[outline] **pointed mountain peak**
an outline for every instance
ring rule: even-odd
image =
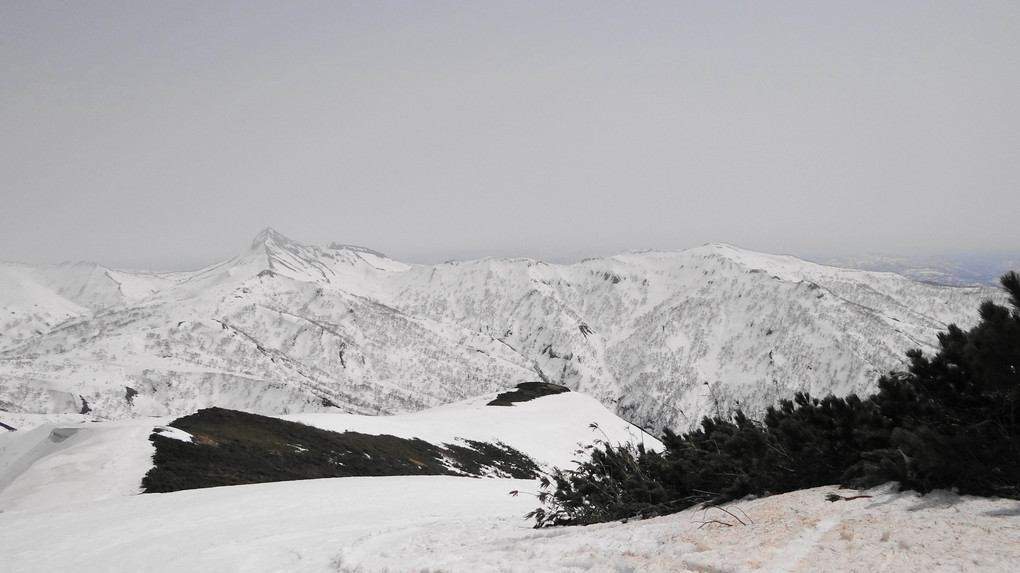
[[[322,251],[319,247],[305,244],[292,240],[271,227],[267,227],[258,234],[253,241],[251,248],[251,254],[267,257],[268,270],[278,270],[275,266],[285,260],[289,260],[293,263],[300,262],[302,266],[306,264],[316,265]]]
[[[293,245],[297,245],[297,243],[270,227],[266,227],[257,234],[252,243],[252,248],[254,249],[265,246],[272,245],[282,246]]]

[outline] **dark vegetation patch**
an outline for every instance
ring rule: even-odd
[[[153,433],[150,438],[156,448],[153,467],[142,480],[145,493],[164,492],[209,487],[332,477],[418,475],[496,476],[529,479],[538,477],[538,466],[520,451],[501,443],[494,444],[470,441],[459,444],[434,445],[419,439],[406,439],[388,435],[371,435],[354,432],[337,433],[279,419],[220,408],[210,408],[176,420],[169,425],[192,434],[192,442],[181,441]]]
[[[988,301],[979,306],[980,323],[966,332],[952,324],[938,336],[939,351],[930,358],[918,350],[908,351],[909,370],[880,377],[876,394],[863,398],[857,396],[814,398],[804,393],[768,409],[763,421],[751,420],[739,411],[732,417],[705,418],[698,429],[680,436],[665,430],[662,452],[647,451],[640,447],[603,445],[591,448],[591,457],[573,470],[555,470],[542,484],[555,488],[538,496],[544,505],[530,514],[537,526],[591,523],[672,513],[698,504],[716,504],[751,495],[768,495],[833,484],[862,489],[893,481],[918,492],[955,488],[962,494],[1020,499],[1020,275],[1012,271],[1001,278],[1012,309]]]
[[[507,392],[501,393],[493,400],[486,405],[491,406],[510,406],[517,402],[526,402],[544,396],[562,393],[569,392],[569,389],[563,386],[555,384],[543,382],[525,382],[517,385],[515,390]]]

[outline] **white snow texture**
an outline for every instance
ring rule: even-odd
[[[830,486],[641,521],[535,530],[523,514],[537,507],[538,481],[441,477],[337,478],[138,495],[142,477],[152,465],[151,431],[188,442],[188,434],[165,427],[174,417],[215,405],[275,416],[321,427],[451,442],[460,438],[507,443],[548,466],[570,466],[579,447],[600,439],[660,446],[638,427],[688,429],[702,417],[742,408],[751,415],[798,391],[823,394],[871,391],[879,374],[904,366],[904,351],[917,347],[930,351],[947,323],[973,324],[981,300],[1002,297],[995,289],[937,287],[887,273],[852,271],[715,244],[680,252],[634,252],[568,265],[497,259],[412,267],[359,247],[301,245],[267,228],[240,256],[194,272],[165,274],[118,271],[84,263],[49,267],[0,263],[0,422],[19,431],[0,430],[0,569],[12,572],[152,572],[217,571],[465,572],[1012,571],[1020,561],[1020,502],[936,492],[923,497],[884,485],[855,500],[825,502]],[[499,392],[533,379],[559,383],[577,390],[507,407],[484,406]]]
[[[1002,295],[989,287],[951,288],[913,282],[895,274],[845,270],[716,244],[678,252],[644,251],[567,265],[495,259],[425,266],[407,266],[364,248],[333,245],[329,248],[302,245],[266,228],[248,250],[231,259],[194,272],[166,274],[117,271],[86,263],[41,268],[0,263],[0,422],[22,429],[50,420],[127,418],[183,415],[211,405],[269,414],[342,411],[375,415],[422,410],[536,380],[554,382],[591,395],[624,418],[654,432],[665,426],[687,430],[707,415],[726,414],[739,407],[752,416],[801,390],[821,395],[871,392],[879,375],[905,366],[905,352],[914,347],[930,351],[947,323],[974,324],[980,301]]]

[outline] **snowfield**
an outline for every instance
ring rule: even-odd
[[[723,509],[693,510],[645,521],[535,530],[521,517],[536,504],[529,495],[509,496],[509,490],[535,491],[531,481],[442,477],[394,477],[390,478],[345,478],[239,486],[139,496],[56,509],[0,513],[0,550],[6,571],[147,572],[214,571],[362,571],[562,572],[797,571],[1011,571],[1020,556],[1020,502],[963,497],[942,491],[923,497],[885,487],[867,492],[872,498],[830,503],[823,499],[832,486],[728,505]]]
[[[171,420],[140,419],[104,423],[48,424],[26,431],[11,432],[0,436],[0,511],[45,509],[86,502],[118,498],[140,493],[140,480],[152,466],[153,447],[148,439],[154,428]]]
[[[527,454],[541,466],[572,467],[580,446],[593,444],[595,439],[618,443],[644,444],[648,449],[662,449],[659,440],[613,414],[593,398],[576,392],[567,392],[509,406],[485,406],[496,397],[492,394],[415,413],[390,416],[365,416],[345,414],[301,414],[278,417],[337,432],[352,431],[375,435],[386,434],[404,438],[419,438],[431,443],[455,443],[459,438],[487,442],[501,442]]]
[[[301,572],[516,572],[917,571],[1010,571],[1020,556],[1020,501],[961,497],[947,491],[922,496],[887,485],[864,493],[866,498],[828,502],[825,495],[834,492],[849,498],[860,493],[825,487],[634,522],[536,530],[524,515],[537,507],[538,481],[425,476],[321,479],[138,495],[140,478],[151,467],[149,433],[170,419],[139,419],[119,422],[46,424],[30,431],[0,433],[0,553],[5,571],[20,573],[64,571],[89,572],[274,571]],[[303,414],[291,418],[321,427],[418,437],[433,441],[498,438],[549,464],[574,458],[578,442],[632,440],[641,433],[586,395],[564,393],[506,407],[484,406],[495,394],[423,412],[391,417]]]

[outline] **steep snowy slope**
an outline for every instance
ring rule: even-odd
[[[493,337],[530,359],[542,378],[582,390],[615,407],[626,419],[651,427],[689,427],[708,414],[724,413],[738,406],[755,415],[778,399],[803,390],[816,394],[872,391],[877,375],[904,366],[904,350],[917,347],[930,349],[938,332],[949,322],[972,323],[980,300],[997,294],[988,288],[952,289],[913,282],[897,275],[840,270],[793,259],[753,253],[724,245],[710,245],[681,252],[636,252],[559,267],[530,261],[488,260],[414,268],[393,279],[401,285],[391,294],[391,303],[405,313],[468,326]]]
[[[87,309],[60,295],[43,284],[36,268],[16,263],[0,263],[0,351],[23,344],[28,340],[74,317],[78,317],[88,313]]]
[[[269,414],[341,410],[363,415],[415,411],[539,379],[559,383],[593,396],[628,419],[650,429],[691,427],[704,415],[724,413],[738,406],[755,415],[775,400],[805,389],[815,394],[871,391],[877,375],[902,366],[907,348],[930,348],[946,323],[972,324],[981,300],[999,296],[995,289],[938,287],[914,282],[893,274],[843,270],[716,244],[678,252],[646,250],[563,266],[522,259],[492,259],[427,266],[408,266],[361,247],[301,245],[267,228],[237,257],[188,274],[156,275],[69,266],[59,272],[18,265],[0,267],[3,336],[0,340],[0,423],[31,426],[46,417],[81,412],[98,419],[175,415],[212,405]]]
[[[97,417],[116,419],[140,415],[173,415],[212,405],[267,413],[342,410],[369,413],[416,410],[513,385],[534,377],[524,361],[506,348],[461,327],[408,316],[362,294],[389,273],[407,266],[386,262],[370,252],[351,249],[329,250],[297,245],[269,229],[258,236],[250,249],[233,259],[196,272],[137,303],[77,316],[0,354],[0,398],[12,413],[86,411]]]

